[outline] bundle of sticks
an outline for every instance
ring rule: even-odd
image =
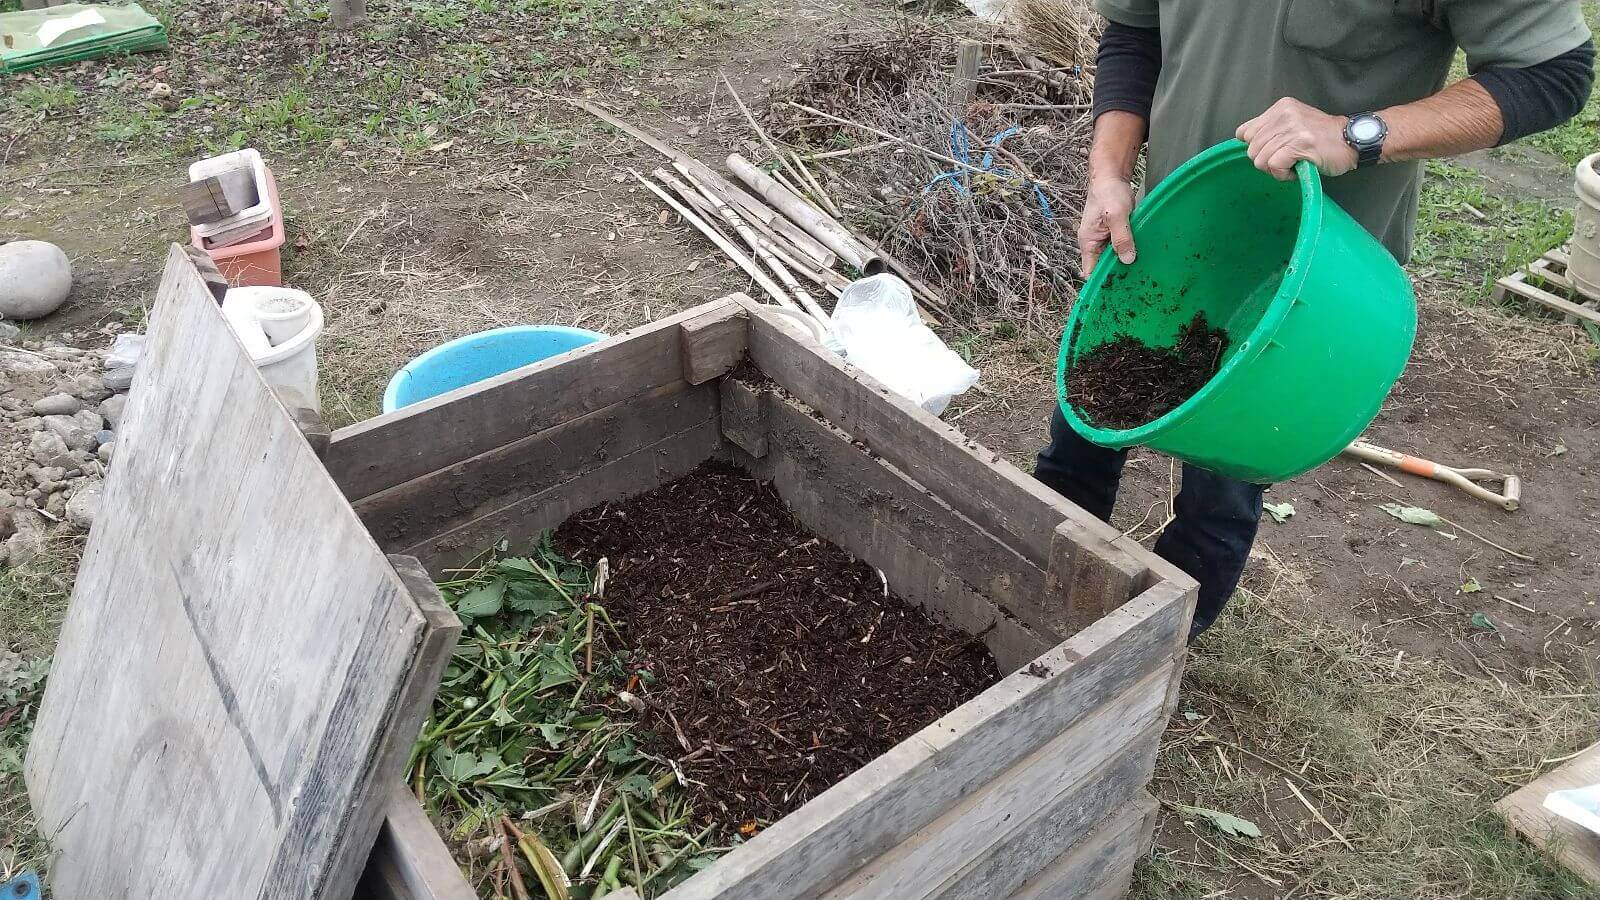
[[[806,313],[825,327],[831,317],[821,301],[841,295],[852,279],[838,268],[865,276],[893,270],[909,283],[927,313],[927,305],[941,306],[944,300],[876,246],[838,221],[839,210],[799,156],[775,147],[729,84],[728,89],[778,164],[770,174],[737,153],[725,160],[731,178],[600,107],[585,101],[574,101],[577,106],[661,154],[669,163],[646,174],[629,169],[635,178],[734,262],[776,305]]]

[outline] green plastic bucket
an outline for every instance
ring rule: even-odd
[[[1145,445],[1222,474],[1263,484],[1286,480],[1329,461],[1370,424],[1410,356],[1416,329],[1416,307],[1410,280],[1388,251],[1323,193],[1320,175],[1311,163],[1299,163],[1296,181],[1281,182],[1252,166],[1243,143],[1230,140],[1200,153],[1161,182],[1137,208],[1130,222],[1139,254],[1134,265],[1123,265],[1108,248],[1086,284],[1066,326],[1057,369],[1057,390],[1064,416],[1074,430],[1092,443],[1115,448]],[[1065,373],[1074,358],[1116,338],[1130,335],[1152,346],[1171,347],[1198,310],[1229,334],[1230,344],[1219,371],[1202,389],[1169,414],[1133,429],[1109,430],[1090,425],[1067,400]]]

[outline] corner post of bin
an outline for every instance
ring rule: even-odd
[[[1069,636],[1082,630],[1133,597],[1141,587],[1141,579],[1148,570],[1138,556],[1097,534],[1097,528],[1073,518],[1068,518],[1058,524],[1051,539],[1046,575],[1046,608],[1062,636]]]
[[[746,354],[749,343],[749,310],[739,301],[750,299],[740,293],[728,297],[701,313],[679,324],[683,379],[691,385],[698,385],[722,376],[733,369]]]

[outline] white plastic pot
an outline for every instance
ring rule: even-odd
[[[1579,292],[1592,299],[1600,300],[1600,152],[1581,160],[1576,170],[1575,191],[1580,201],[1576,212],[1573,235],[1570,246],[1568,276]]]
[[[217,222],[192,226],[192,230],[202,238],[209,238],[250,225],[258,224],[264,229],[272,218],[272,208],[267,187],[266,165],[258,150],[248,148],[197,161],[189,167],[189,181],[197,181],[248,165],[254,174],[258,197],[257,204]]]
[[[315,342],[325,323],[321,306],[305,292],[283,287],[241,287],[228,290],[223,306],[223,312],[264,377],[285,404],[291,408],[308,408],[320,413]]]

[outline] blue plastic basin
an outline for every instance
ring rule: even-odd
[[[608,335],[581,328],[551,325],[530,325],[499,328],[458,338],[427,351],[407,364],[392,377],[383,396],[382,409],[386,413],[604,339]]]

